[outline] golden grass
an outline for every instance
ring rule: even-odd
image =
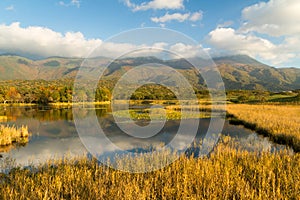
[[[205,118],[209,118],[210,114],[209,113],[199,112],[194,112],[191,110],[187,110],[184,112],[182,114],[180,110],[167,109],[159,108],[152,108],[150,109],[139,109],[121,110],[115,111],[113,112],[114,116],[119,117],[119,118],[141,120],[141,119],[148,120],[152,119],[152,120],[156,119],[157,120],[162,119],[171,120],[186,119]]]
[[[300,152],[300,105],[256,105],[236,104],[227,105],[227,110],[229,114],[233,115],[238,119],[235,122],[243,124],[248,127],[253,129],[260,133],[270,137],[274,141],[279,143],[283,143],[292,146],[295,151]]]
[[[277,154],[265,153],[251,153],[243,151],[234,150],[230,145],[223,143],[216,148],[215,152],[208,157],[198,158],[181,156],[179,160],[164,168],[153,172],[143,173],[129,173],[116,170],[100,165],[94,160],[81,159],[73,160],[63,160],[49,163],[32,170],[24,169],[14,169],[7,175],[4,174],[0,175],[0,199],[97,199],[188,199],[253,199],[258,200],[263,199],[299,199],[300,195],[300,154],[290,155],[283,151]],[[129,159],[125,163],[140,166],[145,165],[144,160],[137,157]]]
[[[10,145],[13,143],[24,143],[28,141],[29,132],[28,131],[28,127],[26,126],[22,126],[19,128],[17,128],[13,126],[8,126],[0,125],[0,146]]]
[[[165,106],[167,110],[179,110],[183,109],[188,110],[194,111],[192,110],[197,110],[197,109],[202,112],[209,111],[207,112],[214,111],[224,111],[226,107],[227,106],[223,103],[212,105],[207,103],[203,104],[199,103],[201,104],[182,105],[171,105]]]
[[[8,116],[0,116],[0,122],[6,122],[8,118],[6,117]]]

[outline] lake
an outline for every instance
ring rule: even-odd
[[[3,160],[8,157],[14,159],[17,165],[26,166],[32,164],[37,164],[42,163],[52,158],[62,158],[66,156],[86,156],[88,153],[77,132],[74,121],[71,107],[30,106],[25,107],[0,107],[0,113],[1,119],[0,124],[7,124],[19,126],[22,125],[27,125],[32,134],[29,139],[29,143],[24,146],[13,146],[0,148],[0,153]],[[94,110],[88,106],[75,108],[81,110],[82,118],[86,118],[95,113],[98,119],[99,124],[104,131],[106,136],[114,145],[108,145],[104,142],[98,141],[99,148],[98,152],[103,155],[108,154],[112,155],[117,152],[116,147],[130,151],[135,151],[140,150],[148,146],[153,146],[163,144],[168,144],[175,136],[178,130],[180,124],[180,120],[167,120],[165,124],[158,134],[146,139],[132,137],[124,133],[116,124],[110,110],[109,106],[105,105],[97,105]],[[267,138],[257,135],[256,133],[241,126],[230,125],[226,120],[221,134],[235,138],[241,149],[245,149],[249,151],[269,151],[273,152],[284,148],[286,146],[275,144]],[[204,118],[199,120],[199,125],[195,141],[197,143],[204,137],[210,123],[210,118]],[[84,140],[93,143],[96,136],[92,136],[87,133]],[[141,120],[136,123],[142,126],[148,125],[149,121]],[[193,124],[195,119],[188,119],[184,120],[185,125]]]

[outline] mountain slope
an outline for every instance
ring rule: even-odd
[[[272,91],[285,90],[291,90],[295,89],[300,88],[300,69],[296,68],[274,68],[259,62],[247,56],[233,56],[214,59],[216,63],[224,81],[227,88],[234,89],[250,89],[248,90],[257,89],[264,89]]]
[[[24,80],[43,79],[47,80],[52,79],[57,79],[69,77],[75,77],[77,70],[81,63],[83,59],[69,58],[58,58],[56,57],[35,61],[22,57],[18,56],[2,55],[0,58],[0,80],[14,80],[19,79]]]
[[[0,56],[0,79],[3,80],[25,79],[34,79],[36,74],[38,73],[39,69],[35,66],[34,61],[22,57],[14,56]]]
[[[300,68],[274,68],[259,62],[252,58],[244,55],[233,55],[235,56],[219,57],[213,59],[219,70],[227,89],[246,89],[251,90],[255,89],[276,91],[300,89]],[[69,58],[53,57],[41,60],[31,60],[23,57],[11,55],[2,55],[0,58],[0,80],[14,80],[18,79],[25,80],[42,79],[46,80],[66,78],[74,78],[76,75],[82,63],[83,59],[75,58]],[[203,83],[198,71],[189,63],[185,60],[181,59],[164,61],[154,57],[139,57],[137,58],[127,58],[114,61],[104,73],[105,78],[110,79],[117,79],[133,67],[148,63],[155,63],[170,66],[177,70],[181,73],[195,86]],[[101,57],[99,58],[95,58],[90,60],[92,64],[84,63],[85,67],[85,70],[89,71],[96,66],[105,66],[110,60],[106,58]],[[197,65],[201,66],[201,69],[207,71],[211,70],[211,67],[207,65],[205,60],[197,58],[192,59]]]

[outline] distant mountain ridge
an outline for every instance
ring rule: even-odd
[[[242,55],[234,55],[232,56],[218,57],[213,59],[219,70],[225,84],[226,89],[268,90],[273,91],[293,90],[300,89],[300,68],[275,68],[264,64],[248,56]],[[25,80],[31,80],[40,79],[49,80],[75,77],[82,63],[83,59],[79,58],[72,58],[54,57],[38,60],[33,60],[23,57],[15,55],[0,55],[0,80],[14,80],[18,79]],[[107,79],[120,77],[124,73],[134,67],[147,63],[154,63],[166,65],[173,67],[185,76],[188,80],[194,84],[202,83],[199,74],[190,63],[182,59],[172,60],[161,60],[155,57],[137,57],[135,58],[128,58],[117,60],[112,63],[104,74]],[[210,70],[210,66],[205,66],[204,61],[198,58],[193,58],[194,63],[201,67],[202,70]],[[109,58],[100,57],[94,59],[103,66],[109,63]]]

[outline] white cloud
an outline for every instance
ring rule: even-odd
[[[205,50],[201,45],[189,45],[181,43],[177,43],[173,45],[172,45],[169,50],[175,54],[177,54],[179,58],[180,57],[187,58],[198,57],[202,57],[204,55],[204,57],[207,55],[202,54],[206,51]]]
[[[171,14],[167,13],[163,16],[159,17],[152,17],[151,20],[152,21],[156,23],[163,23],[171,21],[174,21],[183,22],[187,20],[192,21],[194,22],[199,20],[202,19],[202,13],[200,10],[199,12],[191,13],[193,14],[189,13],[182,14],[180,13],[175,13]]]
[[[62,1],[61,0],[58,4],[62,6],[68,6],[68,4],[67,4]]]
[[[218,26],[218,28],[229,27],[235,23],[232,21],[226,21],[220,24],[218,24],[217,28]]]
[[[77,6],[79,9],[80,5],[80,1],[78,0],[71,0],[71,4]]]
[[[48,28],[36,26],[24,27],[26,28],[21,27],[19,22],[16,22],[9,25],[0,24],[0,52],[5,53],[14,53],[24,55],[28,55],[40,57],[60,56],[63,57],[73,57],[102,56],[114,58],[122,55],[127,52],[133,52],[132,54],[136,56],[142,56],[151,55],[155,56],[169,48],[168,44],[163,42],[157,42],[149,45],[143,44],[120,43],[104,42],[100,39],[86,39],[81,32],[68,32],[64,34],[54,31]],[[91,51],[94,54],[90,55]]]
[[[190,15],[189,13],[184,14],[176,13],[171,14],[167,13],[164,16],[160,17],[152,17],[151,20],[152,21],[156,23],[163,23],[174,20],[177,21],[182,22],[188,19]]]
[[[193,13],[192,13],[189,19],[189,20],[194,22],[202,19],[203,15],[202,11],[197,12]]]
[[[14,5],[11,5],[7,7],[4,9],[8,11],[13,11],[14,9]]]
[[[113,56],[119,55],[123,55],[125,51],[129,53],[129,54],[125,56],[131,57],[150,56],[154,56],[163,59],[172,59],[185,58],[202,57],[206,58],[207,56],[207,49],[205,49],[200,45],[193,45],[181,43],[176,43],[170,44],[163,42],[158,42],[151,45],[152,46],[146,45],[132,45],[126,44],[126,46],[120,48],[119,46],[113,46],[117,44],[112,44],[111,48],[107,48],[106,44],[103,44],[101,51],[107,52],[110,51]],[[100,52],[96,52],[97,55]],[[123,50],[126,49],[126,51]]]
[[[300,41],[299,37],[300,33],[300,0],[270,0],[267,2],[261,2],[242,9],[242,24],[238,29],[226,28],[232,24],[225,23],[217,26],[217,28],[209,33],[207,42],[216,48],[216,52],[221,50],[222,53],[231,54],[239,53],[246,54],[273,65],[280,66],[292,63],[297,65],[298,63],[292,62],[300,58]],[[273,40],[276,38],[277,36],[277,40]]]
[[[167,26],[163,23],[161,23],[159,24],[161,28],[165,28]]]
[[[127,7],[132,8],[136,6],[135,4],[130,2],[130,0],[125,0],[123,1]]]
[[[261,2],[257,4],[247,7],[242,11],[242,19],[245,21],[240,30],[244,32],[248,32],[255,31],[261,33],[267,34],[271,36],[284,36],[289,35],[300,34],[300,0],[271,0],[267,2]]]
[[[168,46],[168,44],[164,42],[158,42],[152,45],[154,46],[151,47],[158,49],[166,49]]]
[[[78,0],[72,0],[68,3],[63,2],[65,1],[61,1],[60,0],[59,5],[68,7],[71,6],[76,6],[78,9],[80,6],[80,1]]]
[[[183,9],[184,7],[184,0],[153,0],[148,2],[144,2],[138,5],[133,3],[129,0],[124,0],[125,5],[132,9],[134,11],[143,11],[151,9],[157,10],[162,9]]]
[[[299,38],[289,38],[285,40],[282,44],[276,45],[266,39],[261,38],[251,34],[247,34],[239,33],[231,28],[217,28],[209,33],[208,42],[220,51],[227,54],[245,54],[253,57],[257,57],[269,62],[274,65],[279,65],[289,61],[289,59],[296,57],[300,52],[300,42]]]
[[[44,27],[32,26],[25,28],[20,27],[20,23],[16,22],[9,25],[0,25],[0,52],[10,52],[24,54],[28,54],[37,55],[45,57],[51,56],[82,57],[86,56],[91,50],[102,43],[102,41],[98,39],[89,39],[84,38],[83,34],[79,32],[68,32],[64,34],[59,33],[52,30]]]
[[[269,52],[270,50],[275,48],[275,45],[270,42],[267,40],[262,39],[252,35],[248,35],[238,34],[234,29],[230,28],[217,28],[209,33],[209,43],[211,44],[219,49],[229,51],[233,53],[242,53],[254,56],[253,54],[255,54],[259,52]]]

